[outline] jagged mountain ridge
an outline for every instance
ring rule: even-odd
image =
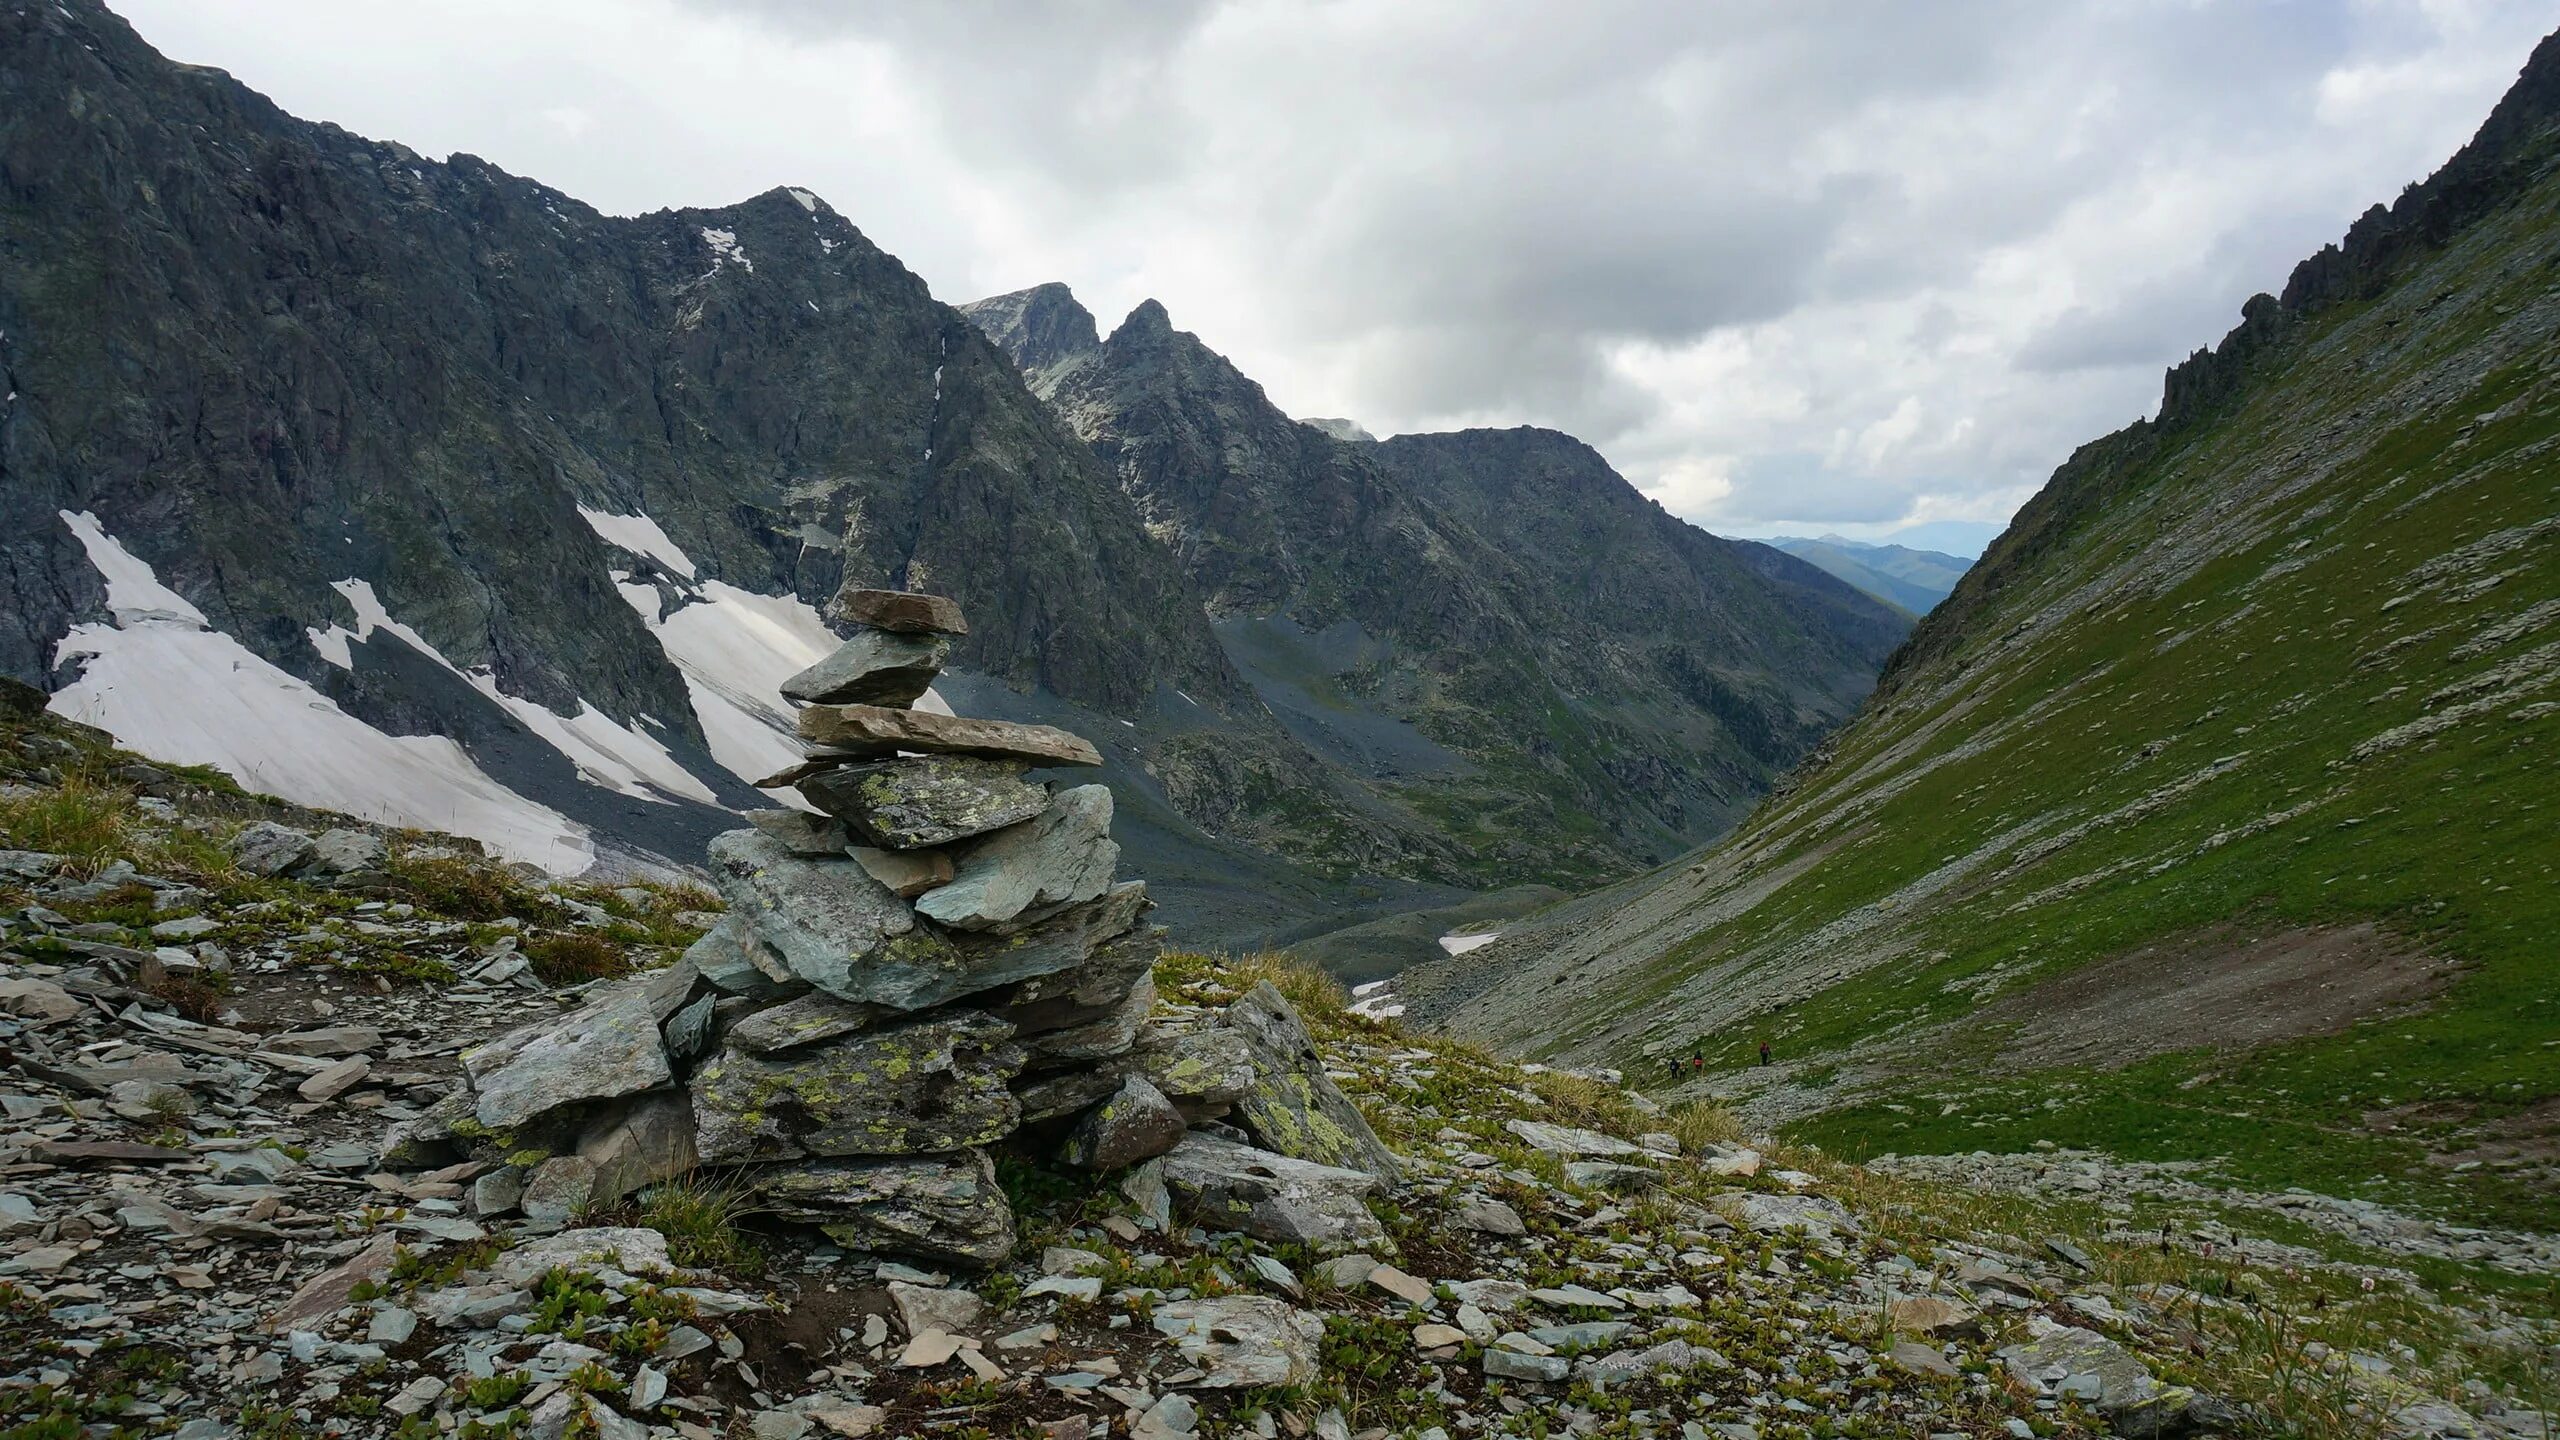
[[[2348,1195],[2408,1194],[2451,1214],[2548,1225],[2560,1062],[2547,937],[2560,922],[2550,746],[2560,739],[2560,498],[2549,459],[2560,437],[2560,288],[2550,259],[2560,228],[2560,36],[2545,40],[2477,137],[2439,171],[2295,271],[2282,297],[2255,297],[2228,338],[2169,372],[2159,415],[2081,448],[1911,637],[1861,716],[1718,849],[1516,924],[1497,942],[1402,977],[1409,1014],[1538,1056],[1662,1066],[1671,1055],[1703,1057],[1709,1086],[1852,1152],[2010,1149],[2045,1141],[2218,1166],[2227,1178]]]
[[[1908,621],[1851,588],[1767,547],[1710,537],[1645,499],[1579,440],[1531,428],[1371,440],[1347,422],[1300,423],[1154,301],[1142,302],[1106,340],[1066,286],[1053,283],[963,306],[1116,473],[1154,534],[1206,595],[1222,641],[1262,695],[1312,747],[1369,769],[1390,792],[1496,847],[1486,883],[1621,873],[1715,834],[1853,706]]]
[[[958,599],[973,622],[954,659],[978,711],[1100,728],[1125,811],[1196,868],[1191,893],[1255,891],[1259,926],[1329,912],[1335,902],[1283,852],[1321,857],[1336,874],[1382,873],[1372,904],[1452,862],[1451,841],[1370,798],[1276,724],[1223,653],[1186,578],[1146,539],[1126,498],[975,329],[814,194],[780,188],[733,207],[615,218],[466,155],[442,163],[286,114],[221,72],[169,63],[94,1],[0,11],[0,368],[0,665],[174,759],[229,762],[310,802],[483,835],[515,856],[577,866],[594,846],[691,856],[784,742],[758,698],[829,636],[815,608],[843,582],[932,588]],[[253,674],[255,685],[215,685],[211,721],[149,686],[186,656],[201,675]],[[302,773],[316,736],[279,737],[315,713],[336,745],[321,776]],[[140,599],[120,607],[107,592],[119,567]]]

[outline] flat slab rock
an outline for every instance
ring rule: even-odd
[[[805,703],[907,706],[925,694],[948,658],[951,643],[940,635],[895,633],[871,628],[853,636],[832,653],[783,682],[780,688],[786,698]]]
[[[757,1191],[777,1219],[819,1226],[832,1239],[849,1248],[976,1265],[997,1264],[1010,1254],[1016,1239],[1012,1211],[996,1179],[993,1163],[983,1152],[967,1151],[957,1154],[896,1159],[826,1161],[767,1170],[756,1178]]]
[[[667,972],[632,977],[597,990],[581,1010],[518,1029],[463,1054],[462,1063],[473,1084],[473,1119],[490,1129],[507,1130],[566,1106],[635,1094],[673,1083],[673,1074],[658,1026],[689,998],[695,976],[691,967],[682,964]]]
[[[830,603],[828,609],[835,619],[881,630],[905,633],[932,633],[964,636],[969,631],[961,607],[947,597],[923,593],[875,589],[844,589]]]
[[[1103,760],[1097,749],[1082,738],[1054,727],[936,715],[925,712],[860,705],[812,705],[799,712],[797,723],[801,737],[817,744],[857,749],[872,747],[923,753],[973,754],[1018,759],[1036,764],[1098,766]]]

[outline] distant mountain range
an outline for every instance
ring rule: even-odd
[[[219,71],[169,63],[94,0],[0,8],[0,587],[0,667],[148,754],[224,766],[258,789],[388,822],[457,831],[553,871],[689,863],[792,747],[777,684],[835,642],[818,608],[845,582],[948,593],[971,622],[943,688],[967,713],[1070,725],[1102,745],[1124,845],[1186,939],[1243,945],[1512,885],[1613,878],[1716,835],[1854,709],[1909,620],[1777,549],[1714,539],[1659,512],[1577,441],[1533,431],[1367,440],[1353,427],[1300,425],[1150,305],[1104,343],[1073,304],[961,316],[815,194],[785,187],[728,207],[616,218],[466,154],[443,161],[286,114]]]
[[[1861,543],[1830,533],[1817,538],[1776,536],[1764,542],[1794,555],[1870,594],[1916,616],[1925,614],[1951,593],[1973,562],[1953,555],[1890,544]]]

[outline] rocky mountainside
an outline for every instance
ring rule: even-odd
[[[1656,862],[1718,832],[1852,709],[1908,621],[1893,610],[1768,547],[1717,539],[1664,513],[1573,438],[1532,428],[1368,440],[1354,425],[1293,421],[1250,379],[1147,301],[1105,339],[1066,286],[1052,284],[963,306],[1115,473],[1149,529],[1206,597],[1220,641],[1259,694],[1308,747],[1370,776],[1382,797],[1428,815],[1464,842],[1485,884],[1586,879]]]
[[[2560,923],[2553,750],[2560,738],[2560,294],[2560,38],[2551,39],[2462,152],[2295,271],[2281,297],[2257,296],[2228,338],[2169,372],[2160,414],[2079,450],[1904,646],[1863,714],[1720,848],[1553,910],[1402,982],[1411,1015],[1528,1054],[1644,1065],[1747,1104],[1748,1113],[1855,1152],[2009,1150],[2048,1141],[2205,1170],[2264,1192],[2301,1184],[2349,1200],[2395,1199],[2456,1217],[2548,1227],[2560,1187],[2560,1014],[2548,937]]]
[[[819,846],[817,817],[770,815],[724,845],[786,842],[796,858],[701,889],[528,880],[447,837],[395,832],[241,793],[216,774],[148,766],[0,680],[0,1427],[15,1435],[601,1436],[611,1440],[884,1440],[907,1436],[1244,1440],[1607,1437],[2350,1435],[2541,1440],[2549,1422],[2553,1241],[2209,1192],[2061,1152],[1982,1172],[1909,1163],[1868,1169],[1743,1133],[1714,1106],[1664,1108],[1609,1076],[1526,1067],[1349,1011],[1325,977],[1287,965],[1156,954],[1143,926],[1099,944],[981,949],[919,990],[915,968],[813,966],[792,933],[845,922],[844,885],[886,855]],[[876,828],[931,818],[903,802],[844,823]],[[1056,915],[1122,915],[1124,886]],[[968,871],[1005,828],[960,846]]]
[[[1889,544],[1866,544],[1829,534],[1819,537],[1773,537],[1768,543],[1810,563],[1876,597],[1916,615],[1924,615],[1951,592],[1974,562],[1957,556]]]
[[[1169,909],[1219,940],[1421,894],[1468,870],[1465,843],[1312,754],[1267,712],[1212,633],[1199,596],[1089,450],[1024,389],[1010,361],[818,196],[784,188],[727,208],[615,218],[466,155],[444,162],[289,116],[219,72],[168,63],[93,0],[0,8],[0,446],[0,671],[57,690],[57,704],[163,759],[217,764],[266,790],[387,821],[463,831],[554,871],[694,855],[791,744],[774,688],[835,643],[816,606],[844,584],[926,588],[963,602],[973,620],[944,689],[986,714],[1070,723],[1101,736],[1134,851],[1158,858]]]

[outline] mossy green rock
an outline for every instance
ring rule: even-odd
[[[1006,1084],[1023,1066],[1022,1051],[1009,1043],[1013,1027],[980,1011],[961,1011],[857,1036],[782,1059],[727,1051],[697,1069],[691,1083],[699,1155],[704,1163],[721,1164],[817,1156],[898,1155],[953,1151],[1001,1138],[1019,1125],[1020,1106]]]
[[[1357,1170],[1393,1183],[1401,1177],[1401,1165],[1350,1100],[1325,1072],[1322,1059],[1300,1018],[1284,996],[1266,980],[1230,1005],[1222,1023],[1247,1041],[1256,1066],[1256,1078],[1236,1101],[1237,1116],[1266,1148],[1291,1158]]]
[[[1033,818],[1050,806],[1048,790],[1021,778],[1027,768],[1022,762],[969,756],[917,756],[825,771],[799,782],[798,791],[816,807],[842,819],[864,843],[895,851],[929,848],[994,831]]]
[[[1099,784],[1065,790],[1036,818],[988,836],[956,855],[957,878],[921,897],[916,908],[925,916],[960,930],[990,930],[1041,908],[1080,903],[1101,895],[1109,885],[1120,853],[1109,835],[1113,809],[1110,791]]]

